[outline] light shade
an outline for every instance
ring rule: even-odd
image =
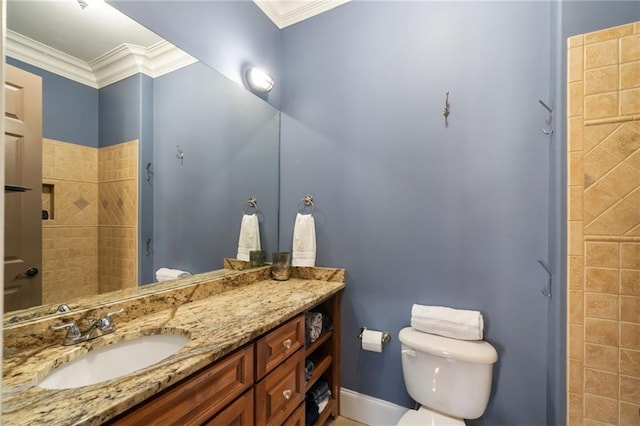
[[[247,71],[246,75],[248,84],[252,90],[257,92],[264,93],[269,92],[273,88],[274,84],[274,79],[264,71],[258,68],[251,68]]]

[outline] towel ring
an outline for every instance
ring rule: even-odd
[[[297,209],[297,213],[302,214],[301,207],[302,203],[302,207],[307,206],[311,206],[311,211],[310,215],[313,215],[315,211],[315,206],[313,201],[313,197],[311,195],[307,195],[301,199],[297,204],[296,211]]]
[[[258,212],[257,211],[257,201],[254,197],[251,197],[244,203],[243,208],[243,213],[248,215],[247,211],[252,208],[254,209],[254,213]]]

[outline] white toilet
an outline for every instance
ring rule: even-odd
[[[491,388],[493,364],[498,360],[497,351],[488,342],[459,340],[426,333],[408,327],[401,330],[399,334],[402,352],[402,365],[405,384],[409,394],[421,407],[417,410],[410,410],[398,421],[398,426],[442,426],[465,425],[464,419],[474,419],[483,415],[488,402]]]

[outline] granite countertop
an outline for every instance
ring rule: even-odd
[[[209,297],[171,307],[126,321],[115,321],[118,328],[115,332],[78,345],[46,344],[17,351],[5,356],[3,363],[2,404],[2,425],[98,425],[123,412],[249,342],[273,328],[315,305],[344,288],[344,270],[327,269],[324,277],[313,272],[316,268],[300,268],[289,281],[263,280],[243,285]],[[157,364],[126,376],[97,384],[74,389],[48,390],[37,387],[38,381],[56,366],[96,348],[144,335],[159,333],[187,334],[190,338],[189,343],[175,354]]]

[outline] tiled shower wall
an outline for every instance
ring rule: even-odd
[[[568,425],[640,425],[640,22],[569,38],[568,63],[568,260]]]
[[[137,140],[110,147],[97,149],[59,141],[43,139],[43,208],[49,212],[50,219],[43,222],[43,303],[60,303],[76,297],[91,295],[137,285],[137,155]]]
[[[43,220],[42,238],[43,256],[42,272],[43,292],[43,303],[60,303],[76,297],[98,294],[98,149],[43,138],[43,187],[52,190],[52,192],[43,191],[43,209],[49,211],[50,220]]]
[[[99,175],[99,197],[98,212],[99,232],[98,237],[99,287],[100,293],[136,286],[138,282],[137,272],[138,174],[138,141],[132,141],[113,146],[100,148],[98,153]]]

